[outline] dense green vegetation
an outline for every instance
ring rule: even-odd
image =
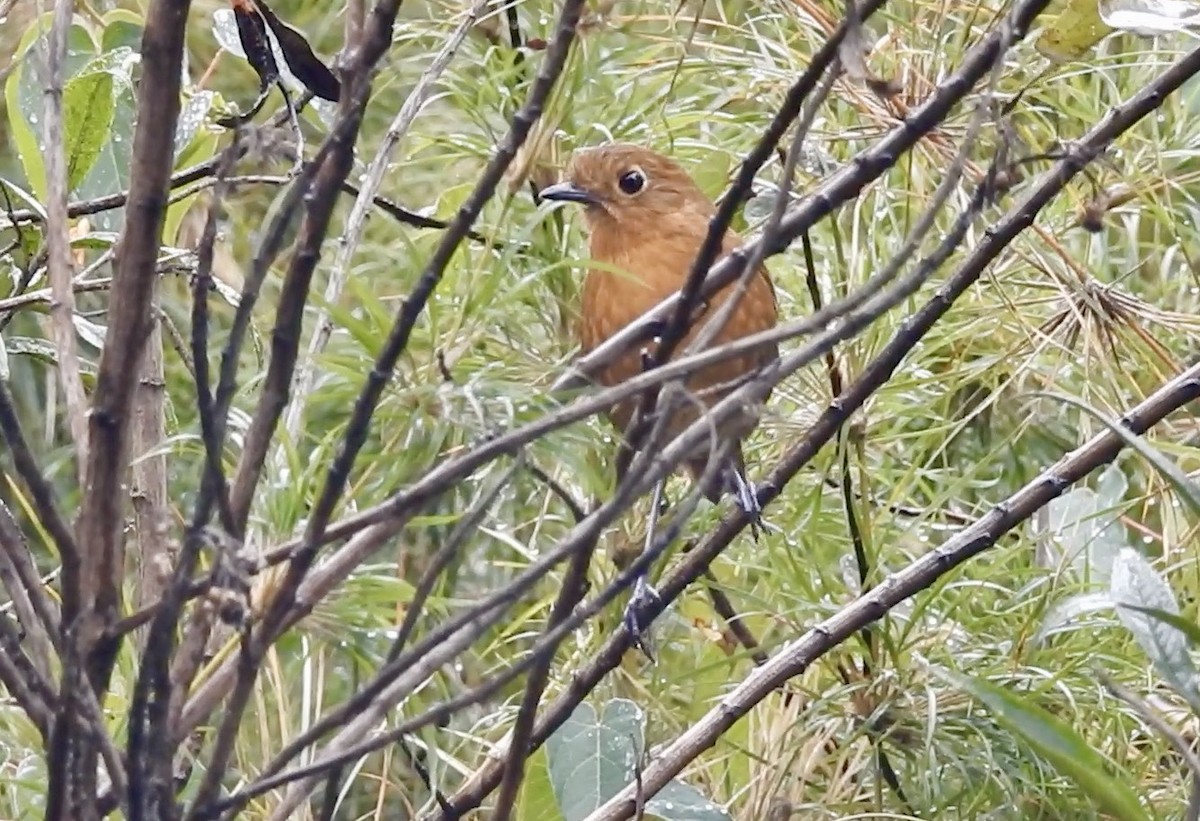
[[[1113,603],[1112,597],[1169,610],[1168,589],[1191,624],[1199,585],[1196,491],[1152,458],[1185,473],[1200,469],[1195,404],[1169,416],[1131,450],[998,539],[995,545],[829,652],[753,710],[685,769],[681,778],[737,819],[878,817],[1001,818],[1183,817],[1196,775],[1137,703],[1142,700],[1191,746],[1200,694],[1181,630]],[[631,650],[586,700],[599,712],[615,698],[638,703],[650,752],[692,726],[756,666],[706,592],[715,584],[768,656],[984,515],[1107,425],[1197,361],[1199,330],[1200,99],[1191,80],[1074,179],[907,354],[899,368],[766,509],[775,534],[738,536],[654,626],[657,666]],[[643,143],[679,159],[713,198],[723,191],[845,9],[838,3],[646,2],[590,5],[567,64],[530,139],[474,226],[487,242],[466,241],[450,260],[386,388],[333,520],[374,507],[442,463],[563,403],[547,389],[570,361],[585,252],[578,213],[535,203],[529,186],[550,183],[572,149],[613,139]],[[779,385],[746,449],[753,477],[764,477],[800,440],[837,391],[860,375],[1038,176],[1105,116],[1152,82],[1193,45],[1187,36],[1110,36],[1077,61],[1052,63],[1035,48],[1040,28],[1011,48],[995,78],[995,110],[967,150],[963,174],[916,258],[948,235],[1002,142],[1014,163],[954,254],[913,296]],[[338,257],[354,197],[343,196],[322,246],[304,318],[299,367],[314,379],[293,396],[249,512],[244,551],[255,557],[303,535],[367,375],[444,232],[405,224],[374,207],[348,260]],[[382,664],[420,577],[468,511],[507,473],[512,460],[495,459],[421,509],[265,655],[223,784],[230,793],[253,781],[285,744],[355,692]],[[513,51],[504,8],[486,7],[393,152],[379,196],[437,220],[454,219],[531,87],[560,4],[521,0],[514,11],[526,47]],[[1008,8],[1005,4],[889,3],[867,23],[867,71],[893,86],[889,97],[846,75],[817,110],[794,185],[798,200],[892,129],[958,67]],[[799,242],[768,261],[785,319],[813,312],[813,281],[824,304],[854,292],[888,264],[934,198],[988,89],[986,80],[879,178],[811,229],[812,271]],[[344,769],[338,818],[404,818],[433,805],[428,784],[451,796],[513,726],[524,678]],[[9,389],[35,456],[70,518],[82,500],[47,299],[13,302],[23,271],[34,271],[27,293],[50,287],[37,253],[46,235],[28,222],[0,263],[0,299]],[[413,639],[508,584],[572,530],[572,511],[541,477],[522,469],[500,493],[435,585]],[[165,458],[169,538],[181,541],[200,492],[204,447],[189,348],[192,256],[161,277],[166,438],[152,447]],[[288,188],[248,178],[291,169],[286,123],[236,166],[215,246],[209,349],[214,379],[252,259]],[[368,727],[373,731],[470,691],[525,655],[546,625],[565,570],[558,565],[466,649]],[[358,185],[399,110],[467,13],[461,5],[406,4],[375,79],[349,181]],[[7,75],[0,176],[18,210],[47,197],[29,156],[42,101],[16,50],[34,4],[18,0],[0,30],[0,71]],[[527,459],[581,503],[610,496],[615,437],[595,416],[537,439]],[[232,477],[265,380],[280,290],[293,253],[286,249],[269,269],[242,353],[222,464]],[[246,62],[219,48],[210,23],[221,5],[205,0],[189,11],[185,99],[249,105],[257,82]],[[0,816],[40,817],[48,776],[42,738],[15,702],[0,710]],[[93,166],[72,188],[72,202],[128,188],[135,91],[117,74],[112,87],[88,91],[113,100]],[[148,3],[79,4],[67,73],[137,37]],[[545,700],[559,695],[620,625],[622,598],[566,638],[553,663]],[[57,551],[8,452],[0,489],[44,574],[58,567]],[[646,498],[604,531],[587,576],[594,594],[644,538]],[[343,4],[281,2],[273,9],[330,59],[343,44]],[[123,211],[102,211],[76,222],[76,271],[103,280]],[[563,791],[577,774],[554,773],[541,750],[530,760],[517,817],[560,818]],[[111,293],[103,285],[76,294],[84,388],[93,391]],[[141,649],[125,641],[102,705],[122,751]],[[211,201],[212,187],[169,210],[164,246],[196,249]],[[231,139],[199,101],[194,136],[175,156],[176,171],[210,159]],[[783,162],[773,157],[733,227],[752,236],[768,216]],[[195,686],[237,655],[237,630],[218,629]],[[210,730],[180,760],[199,755],[182,797],[195,796],[214,740]],[[685,531],[698,540],[731,511],[702,504]],[[124,595],[132,613],[147,575],[131,546]],[[310,156],[330,128],[310,107],[300,115]],[[284,789],[251,800],[243,817],[269,818]],[[253,612],[281,577],[263,572],[253,580]],[[326,320],[333,331],[309,361],[310,339]],[[276,91],[256,123],[283,109]],[[673,478],[667,494],[681,500],[689,483]],[[78,125],[81,158],[93,126]],[[1140,802],[1121,809],[1123,787]]]

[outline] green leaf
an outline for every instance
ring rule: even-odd
[[[73,248],[82,248],[92,250],[108,250],[114,248],[119,239],[119,234],[114,232],[92,231],[87,234],[71,240],[69,245]]]
[[[139,59],[138,55],[126,47],[101,56],[87,66],[86,71],[105,71],[113,77],[112,97],[113,112],[108,139],[103,141],[98,157],[90,171],[76,189],[76,195],[85,200],[129,187],[129,172],[132,156],[132,138],[135,109],[135,95],[132,83],[132,72]],[[120,231],[123,226],[124,208],[92,214],[91,221],[95,228],[108,231]]]
[[[1146,559],[1133,549],[1127,548],[1120,552],[1114,565],[1111,586],[1111,595],[1116,604],[1119,618],[1158,670],[1177,692],[1187,700],[1194,710],[1200,713],[1200,678],[1189,654],[1187,633],[1162,619],[1152,617],[1138,608],[1150,608],[1175,615],[1180,611],[1168,585]]]
[[[558,808],[550,778],[546,749],[543,745],[526,761],[525,774],[515,815],[518,821],[564,821]]]
[[[220,104],[220,95],[210,91],[197,91],[185,97],[177,123],[174,142],[174,168],[180,168],[210,160],[215,154],[220,141],[212,129],[203,128],[213,107]],[[164,220],[163,243],[174,244],[177,240],[179,227],[188,211],[198,198],[199,193],[169,204]]]
[[[190,95],[183,101],[176,127],[174,138],[174,157],[177,161],[180,156],[190,145],[203,124],[216,98],[215,92],[209,91],[199,91]]]
[[[551,782],[560,808],[566,821],[580,821],[622,789],[627,782],[643,744],[643,712],[636,703],[624,699],[616,699],[606,704],[602,716],[598,717],[593,707],[587,702],[580,704],[562,726],[546,742]]]
[[[77,314],[72,317],[76,331],[81,338],[91,346],[102,351],[104,345],[106,333],[106,328],[90,321]]]
[[[101,53],[107,53],[123,47],[135,51],[139,51],[143,32],[143,19],[139,14],[128,9],[113,9],[105,14],[102,21],[104,26],[101,36]]]
[[[1067,4],[1056,17],[1048,22],[1034,45],[1042,55],[1055,62],[1065,62],[1080,59],[1098,42],[1114,30],[1102,20],[1099,9],[1099,0],[1068,0]]]
[[[1194,514],[1200,515],[1200,485],[1192,481],[1180,468],[1152,446],[1141,436],[1133,433],[1116,419],[1072,397],[1048,392],[1038,392],[1042,395],[1059,400],[1076,407],[1100,421],[1121,439],[1130,448],[1135,451],[1153,465],[1174,488],[1180,497],[1191,509]]]
[[[1070,779],[1098,806],[1111,816],[1122,821],[1149,821],[1149,817],[1140,804],[1136,795],[1126,782],[1113,776],[1109,762],[1068,725],[1044,709],[1007,690],[980,679],[949,673],[948,677],[987,706],[997,719],[1012,729],[1062,774]]]
[[[1107,0],[1099,4],[1099,12],[1103,21],[1114,29],[1133,32],[1146,36],[1176,33],[1195,27],[1200,12],[1194,3],[1183,0]]]
[[[1151,616],[1172,626],[1184,633],[1187,638],[1192,649],[1200,648],[1200,624],[1178,614],[1156,608],[1125,604],[1121,604],[1122,607]]]
[[[724,809],[709,799],[693,786],[673,779],[665,785],[663,789],[646,803],[646,814],[670,821],[730,821],[731,817]]]
[[[5,82],[5,95],[10,134],[23,168],[28,186],[41,202],[46,198],[45,164],[43,158],[42,129],[44,102],[43,79],[45,75],[44,48],[33,48],[34,44],[50,30],[54,13],[48,12],[31,22],[18,45],[12,71]],[[63,68],[64,77],[73,77],[96,56],[96,43],[78,15],[69,30],[67,53]]]
[[[1123,529],[1118,520],[1120,504],[1127,489],[1127,482],[1121,470],[1114,463],[1100,475],[1096,490],[1086,487],[1075,487],[1048,503],[1038,521],[1045,526],[1038,531],[1037,560],[1039,567],[1056,568],[1065,564],[1085,573],[1093,580],[1108,580],[1116,554],[1128,544]]]
[[[65,86],[63,100],[63,113],[68,182],[68,190],[73,191],[79,186],[95,164],[103,146],[109,139],[114,116],[114,76],[106,71],[89,71],[72,78]]]
[[[1114,603],[1108,591],[1074,595],[1054,606],[1043,619],[1042,624],[1034,640],[1039,644],[1052,635],[1072,629],[1072,623],[1084,616],[1094,613],[1114,609]]]
[[[566,821],[574,821],[584,818],[621,790],[634,776],[636,763],[643,748],[644,713],[636,703],[622,698],[607,703],[599,719],[590,703],[581,704],[546,744],[550,783]],[[681,781],[671,781],[646,806],[647,813],[667,821],[729,821],[731,816],[697,789]]]

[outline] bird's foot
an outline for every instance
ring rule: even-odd
[[[661,602],[660,596],[643,575],[637,578],[632,594],[623,614],[623,622],[631,637],[635,646],[645,654],[652,664],[657,664],[649,638],[648,632],[654,618],[650,611],[657,608]]]
[[[739,507],[750,517],[750,532],[753,539],[757,542],[762,532],[781,532],[780,528],[766,522],[762,515],[762,508],[758,500],[755,484],[743,476],[740,471],[733,467],[728,467],[724,476],[727,490],[734,498]]]
[[[653,365],[653,356],[648,347],[642,347],[640,350],[640,361],[643,372],[651,370]]]
[[[656,512],[658,517],[664,516],[670,508],[670,503],[665,494],[661,494],[653,500],[656,508]]]

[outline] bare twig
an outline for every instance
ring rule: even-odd
[[[0,379],[0,436],[10,451],[18,474],[29,490],[33,508],[40,523],[50,535],[58,552],[65,584],[68,574],[78,574],[79,553],[74,537],[59,508],[58,500],[50,483],[40,470],[22,430],[7,380]]]
[[[441,274],[466,230],[490,197],[508,164],[540,113],[541,107],[564,65],[581,5],[581,0],[568,0],[560,17],[558,31],[526,104],[516,116],[508,137],[482,176],[474,193],[463,207],[427,266],[415,291],[404,304],[356,406],[354,415],[347,427],[347,441],[336,459],[319,499],[310,515],[308,529],[299,549],[293,554],[288,573],[259,630],[261,636],[272,636],[313,606],[307,602],[298,613],[292,607],[299,584],[315,557],[317,546],[356,454],[365,439],[368,422],[388,377],[429,297],[440,279]]]
[[[48,249],[48,275],[53,296],[50,313],[50,322],[57,355],[58,373],[63,388],[69,425],[74,442],[76,473],[82,486],[88,450],[87,401],[82,382],[74,322],[75,307],[67,209],[69,167],[67,162],[63,116],[64,64],[66,59],[68,32],[74,7],[73,0],[56,0],[51,31],[46,41],[47,55],[47,76],[43,79],[44,111],[43,134],[46,166],[47,202],[46,240]]]
[[[716,290],[707,287],[716,270],[712,267],[720,252],[725,234],[744,198],[751,189],[757,172],[766,162],[791,123],[800,113],[809,95],[836,59],[842,41],[850,30],[885,5],[885,0],[867,0],[863,4],[857,21],[844,19],[821,48],[812,57],[806,70],[790,88],[780,109],[755,147],[743,161],[734,184],[724,195],[716,214],[710,221],[708,232],[677,299],[665,310],[656,313],[656,318],[669,320],[654,359],[660,364],[671,356],[675,347],[682,339],[690,323],[692,313],[699,300]],[[625,349],[610,339],[608,344],[594,350],[588,358],[600,366],[599,360],[608,361],[600,351],[610,345],[616,348],[614,355]],[[739,277],[747,260],[758,251],[747,249],[744,258],[725,284]],[[591,365],[581,365],[584,372],[590,372]]]
[[[33,305],[50,303],[54,298],[50,288],[33,291],[0,300],[0,311],[12,311]],[[73,283],[72,287],[75,293],[81,293],[107,290],[111,284],[111,280],[107,278]]]
[[[155,316],[134,395],[131,456],[133,460],[130,494],[132,498],[139,578],[136,599],[138,605],[143,606],[159,599],[167,569],[172,561],[171,541],[168,537],[169,520],[166,453],[162,449],[166,438],[165,415],[165,380],[163,354],[162,314],[154,295],[152,303]]]
[[[31,660],[41,675],[49,682],[52,672],[51,659],[56,658],[60,627],[58,611],[46,593],[45,585],[38,573],[28,546],[7,505],[0,501],[0,578],[12,602],[17,618],[25,633]]]
[[[162,195],[170,175],[174,128],[180,106],[179,85],[189,0],[157,0],[150,6],[143,35],[143,70],[157,81],[138,85],[138,117],[133,146],[134,163],[125,229],[116,259],[105,344],[98,370],[93,408],[89,416],[89,439],[94,445],[89,452],[87,478],[79,525],[80,538],[89,546],[84,558],[85,588],[67,617],[95,608],[103,623],[115,617],[123,567],[123,550],[121,546],[121,478],[127,462],[132,399],[137,386],[138,371],[153,322],[152,302],[157,276],[156,264],[165,205]],[[96,681],[106,680],[112,656],[96,659],[91,671]],[[103,632],[99,623],[84,632],[83,647],[89,649]]]
[[[921,272],[881,292],[879,279],[874,277],[849,299],[837,300],[812,315],[698,354],[682,357],[569,405],[522,428],[501,435],[458,458],[445,461],[386,504],[335,525],[323,538],[330,538],[336,530],[342,534],[397,515],[430,497],[487,461],[556,428],[582,418],[662,382],[675,379],[732,356],[742,355],[759,347],[825,328],[837,319],[842,321],[788,360],[787,373],[818,356],[912,292],[932,270],[927,267]],[[770,252],[776,253],[833,207],[833,203],[847,200],[898,158],[900,152],[915,143],[927,123],[930,128],[999,58],[1004,34],[997,32],[973,51],[962,69],[947,80],[906,126],[897,129],[859,157],[858,161],[807,197],[787,218]],[[749,255],[756,253],[760,240],[742,247],[713,269],[713,274],[704,286],[721,287],[738,276]],[[645,331],[648,322],[677,303],[672,296],[617,335],[628,344]],[[594,359],[591,353],[578,362],[585,371],[606,363],[624,348],[609,341],[595,350],[607,352]],[[564,389],[577,385],[581,370],[573,370],[555,382],[554,389]]]
[[[923,336],[979,277],[999,252],[1032,223],[1037,213],[1078,171],[1108,143],[1154,109],[1188,77],[1200,69],[1200,50],[1154,81],[1126,105],[1114,110],[1068,153],[1024,198],[1010,209],[930,302],[903,324],[904,331],[887,346],[844,393],[838,396],[765,482],[760,500],[766,506],[782,488],[837,432],[846,421],[891,374]],[[586,666],[574,672],[572,686],[552,703],[539,718],[533,736],[533,744],[541,744],[564,722],[578,703],[618,663],[631,642],[622,633],[609,640]],[[675,599],[688,585],[701,576],[716,555],[749,524],[749,518],[739,510],[728,515],[717,530],[687,554],[671,574],[657,586],[664,606]],[[500,750],[448,799],[457,815],[470,811],[500,783],[505,751]],[[439,812],[425,817],[445,821],[447,815]]]
[[[491,195],[535,121],[566,62],[583,0],[567,0],[559,19],[558,29],[525,105],[514,118],[508,137],[498,150],[427,265],[417,285],[401,309],[348,422],[345,440],[329,472],[326,482],[310,514],[302,546],[292,555],[286,575],[255,632],[254,649],[257,654],[301,614],[293,609],[298,590],[316,556],[317,545],[326,528],[358,452],[366,438],[369,422],[385,385],[416,324],[455,250]],[[253,675],[244,673],[236,684],[222,723],[216,756],[228,754],[236,726],[248,698]],[[210,769],[206,776],[206,787],[200,791],[197,807],[209,802],[224,762]],[[248,433],[243,465],[249,464],[251,473],[256,474],[265,450],[257,449],[251,454],[251,437]],[[390,27],[379,35],[385,45],[390,39]],[[236,484],[237,507],[244,510]],[[313,605],[305,603],[300,612],[305,612]],[[252,487],[254,482],[247,479],[245,487]],[[365,86],[361,94],[365,104]]]
[[[216,168],[214,159],[177,173],[171,179],[170,190],[181,189],[171,196],[169,203],[178,202],[212,187],[216,182],[212,175]],[[412,227],[445,230],[450,223],[431,217],[424,216],[381,196],[374,196],[371,201],[374,205],[398,223]],[[73,218],[119,208],[127,203],[128,192],[121,192],[68,204],[68,217]],[[287,176],[260,174],[248,174],[229,179],[231,183],[282,186],[293,182],[294,178]],[[13,210],[5,216],[6,225],[16,226],[42,221],[44,216],[36,210]],[[479,232],[472,230],[465,235],[470,239],[497,249],[504,247],[502,243],[491,239]],[[343,182],[340,189],[344,193],[357,198],[361,189],[349,182]]]
[[[265,778],[208,808],[196,819],[208,818],[225,809],[241,806],[257,795],[299,779],[312,779],[327,771],[387,745],[418,728],[429,725],[464,707],[486,700],[533,665],[575,629],[631,585],[670,544],[701,498],[696,486],[679,506],[680,513],[655,539],[654,544],[614,580],[604,591],[540,638],[527,657],[476,688],[436,706],[380,735],[361,740],[372,723],[360,720],[365,706],[395,701],[430,675],[430,671],[451,657],[489,625],[489,617],[504,611],[551,567],[587,544],[634,500],[675,467],[670,458],[651,459],[640,456],[612,499],[603,504],[556,546],[502,590],[495,592],[465,613],[436,628],[408,653],[403,654],[378,674],[377,681],[387,682],[384,691],[369,683],[343,707],[351,720],[327,746],[315,763]],[[317,734],[310,731],[293,744],[311,743]],[[678,449],[673,459],[680,460],[685,453]]]
[[[231,502],[237,535],[241,534],[271,441],[288,396],[297,356],[301,324],[309,288],[340,188],[352,168],[354,145],[370,93],[372,70],[388,49],[400,0],[380,0],[372,10],[370,23],[346,73],[338,119],[312,166],[317,169],[305,201],[305,214],[278,305],[270,362],[261,397],[245,439],[243,454],[232,488]],[[241,668],[225,716],[218,729],[211,756],[192,811],[211,800],[227,767],[237,730],[249,698],[263,652],[275,636],[280,608],[276,604],[281,595],[290,603],[296,590],[286,587],[276,594],[258,631],[246,631],[248,642],[243,646]],[[226,348],[217,400],[218,413],[227,409],[232,387],[238,349],[232,344]]]
[[[719,579],[709,570],[705,570],[706,588],[714,609],[725,622],[729,630],[758,666],[765,664],[769,657],[744,621],[725,592],[721,589]]]
[[[154,0],[147,11],[141,48],[143,72],[155,81],[139,84],[129,200],[125,228],[116,258],[105,343],[98,370],[92,410],[88,417],[88,454],[83,495],[77,529],[80,541],[89,547],[82,557],[81,572],[65,583],[63,615],[75,641],[72,662],[85,665],[87,676],[64,672],[65,687],[88,681],[97,693],[104,691],[119,643],[105,640],[109,626],[116,621],[124,569],[122,486],[129,455],[132,405],[146,343],[151,334],[158,253],[173,152],[173,137],[180,106],[181,68],[189,0]],[[50,771],[49,794],[65,795],[69,785],[73,799],[60,806],[68,817],[89,818],[95,813],[96,738],[77,722],[76,710],[83,699],[67,695],[55,725],[56,747],[67,752]]]
[[[878,620],[899,603],[926,589],[959,565],[994,545],[1000,535],[1021,523],[1096,468],[1112,461],[1124,446],[1124,440],[1114,432],[1107,430],[1067,455],[968,528],[903,569],[887,577],[872,591],[861,596],[784,648],[765,665],[754,670],[714,708],[662,750],[641,776],[645,795],[652,796],[768,694],[809,667],[816,660],[869,623]],[[1140,435],[1171,412],[1200,397],[1200,363],[1160,388],[1122,418],[1122,423],[1131,432]],[[589,821],[615,821],[630,817],[635,797],[634,785],[629,785],[588,817]],[[1196,69],[1200,69],[1200,50],[1195,51]]]
[[[6,616],[0,616],[0,683],[29,719],[47,744],[50,740],[56,698],[50,682],[25,653],[15,624]]]
[[[326,306],[336,306],[349,273],[351,261],[361,240],[369,208],[375,200],[394,152],[424,106],[439,79],[452,60],[463,40],[487,4],[487,0],[475,0],[461,21],[423,72],[389,127],[377,152],[366,172],[347,222],[338,253],[328,277],[323,300]],[[322,307],[318,313],[315,330],[310,340],[306,355],[296,374],[292,389],[292,400],[284,416],[284,439],[294,439],[299,427],[316,372],[316,361],[325,348],[333,331],[333,324],[328,307]],[[277,450],[277,464],[285,455],[281,444]]]

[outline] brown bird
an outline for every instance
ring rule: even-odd
[[[583,203],[592,260],[600,265],[589,269],[583,284],[579,334],[582,352],[586,354],[684,285],[717,208],[684,169],[673,160],[638,145],[617,143],[575,151],[560,182],[541,191],[541,198]],[[684,385],[699,402],[684,400],[675,403],[664,435],[674,437],[754,373],[778,360],[777,347],[772,344],[738,357],[723,360],[691,375]],[[747,480],[740,442],[758,423],[758,408],[747,407],[724,422],[717,431],[723,442],[732,440],[731,458],[719,469],[718,480],[701,489],[712,502],[718,501],[723,489],[732,492],[746,511],[758,515],[758,500]],[[715,346],[772,328],[777,322],[777,298],[767,270],[760,266],[724,327],[708,345]],[[596,376],[601,385],[612,386],[643,371],[646,352],[629,351]],[[674,353],[685,350],[709,316],[715,314],[735,290],[732,284],[714,294]],[[626,434],[641,398],[636,396],[609,409],[608,416],[617,429]],[[698,481],[708,464],[710,444],[707,439],[685,463],[687,471]],[[739,235],[728,229],[722,242],[721,257],[742,244]]]

